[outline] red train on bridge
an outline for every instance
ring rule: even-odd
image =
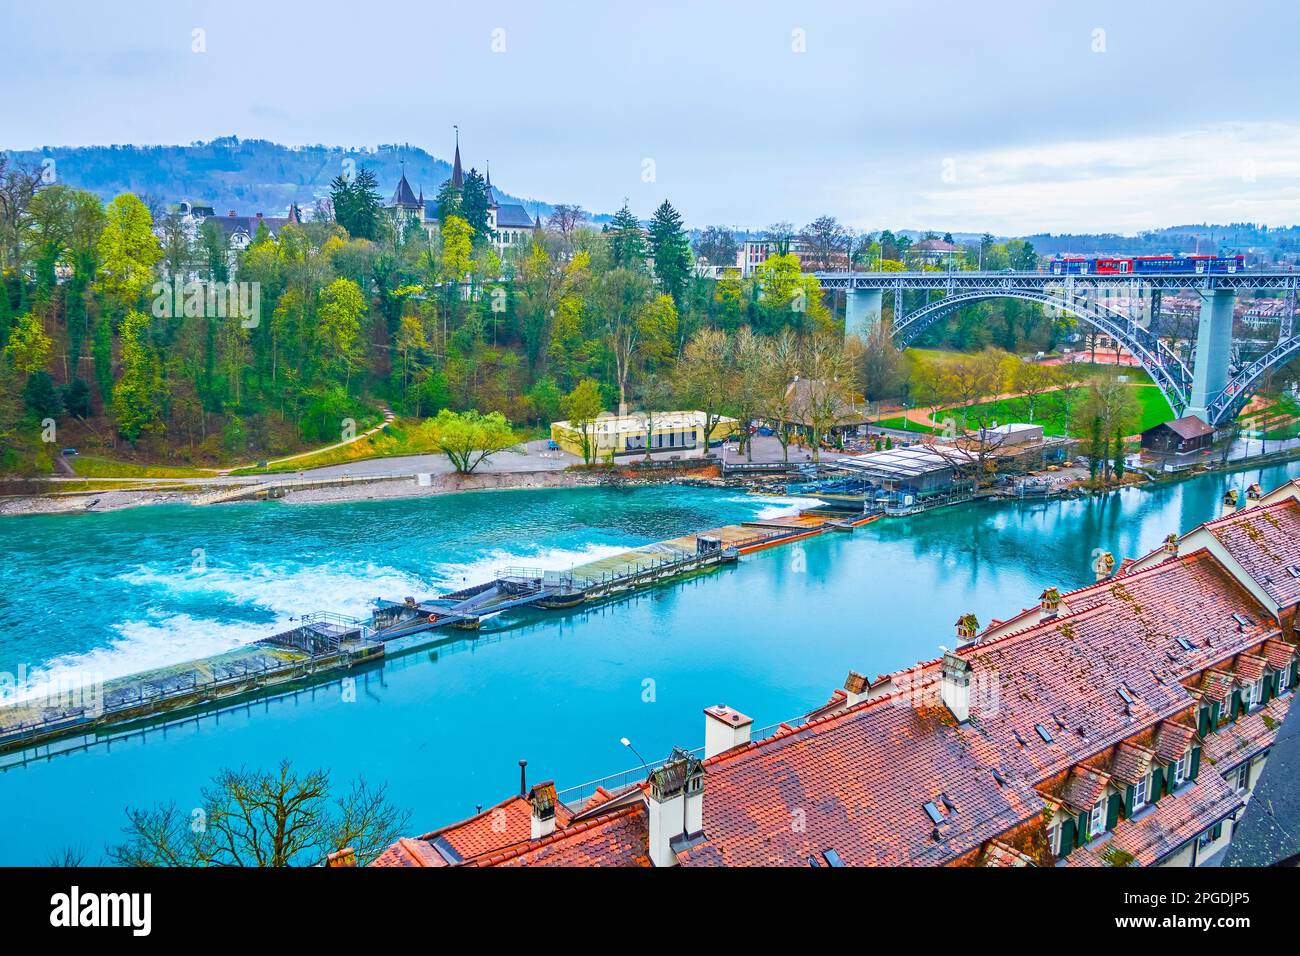
[[[1051,263],[1052,274],[1106,274],[1129,275],[1176,273],[1232,273],[1244,271],[1244,255],[1219,256],[1211,255],[1164,255],[1160,256],[1115,257],[1056,257]]]

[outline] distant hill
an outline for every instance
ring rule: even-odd
[[[127,190],[165,205],[185,200],[212,205],[219,215],[234,210],[241,214],[284,215],[292,201],[307,209],[316,199],[328,195],[330,181],[343,170],[346,159],[373,170],[386,203],[399,178],[402,160],[411,186],[431,199],[452,171],[449,163],[409,144],[380,146],[373,149],[318,146],[289,147],[263,140],[242,140],[232,136],[184,146],[128,146],[52,147],[23,151],[6,151],[14,161],[39,165],[46,158],[54,159],[57,181],[94,192],[106,201]],[[550,215],[552,204],[513,195],[494,184],[503,201],[521,203],[531,214]]]

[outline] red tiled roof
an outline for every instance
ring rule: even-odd
[[[1276,738],[1276,734],[1287,714],[1294,694],[1272,699],[1266,706],[1242,716],[1234,722],[1227,724],[1205,737],[1202,754],[1202,767],[1212,767],[1220,776],[1272,746]]]
[[[1035,866],[1034,862],[1030,857],[1011,846],[998,840],[992,840],[989,845],[984,857],[983,865],[987,867],[1018,867]]]
[[[999,763],[997,754],[980,736],[954,726],[946,710],[901,697],[877,699],[705,761],[704,842],[680,854],[687,865],[807,865],[807,859],[834,848],[847,865],[939,864],[950,861],[1039,812],[1043,802],[1022,779],[1006,773],[1000,786],[989,769]],[[932,801],[945,819],[938,829],[922,807]],[[942,798],[946,794],[956,809],[949,811]]]
[[[420,839],[402,838],[386,849],[370,866],[379,867],[444,867],[450,864],[427,842]]]
[[[449,856],[452,863],[468,861],[487,853],[497,852],[530,839],[532,807],[527,799],[516,795],[467,819],[425,834],[418,840],[401,841],[388,849],[373,865],[445,865]],[[557,804],[555,814],[557,828],[566,826],[572,818],[572,812],[562,804]],[[429,861],[428,852],[443,860],[443,864],[431,862],[403,862],[417,852]],[[440,846],[449,852],[441,855],[435,847]],[[404,843],[417,844],[428,849],[417,849]]]
[[[1205,526],[1250,576],[1283,609],[1300,604],[1300,579],[1289,572],[1290,567],[1300,567],[1300,502],[1292,498],[1286,498],[1271,505],[1249,508],[1209,523]]]
[[[1175,762],[1183,757],[1196,734],[1194,729],[1175,721],[1166,721],[1161,724],[1154,749],[1156,758],[1162,763],[1166,764]]]
[[[1067,862],[1072,866],[1149,866],[1181,847],[1188,841],[1244,805],[1242,800],[1220,775],[1203,770],[1192,787],[1183,792],[1163,797],[1150,811],[1117,824],[1112,837],[1100,845],[1080,848],[1070,855]]]
[[[1112,760],[1111,773],[1112,778],[1122,784],[1132,786],[1149,773],[1154,752],[1148,748],[1126,742],[1119,746]]]
[[[1200,688],[1204,699],[1222,704],[1226,701],[1232,689],[1234,682],[1234,676],[1230,673],[1216,669],[1206,670],[1202,677]]]
[[[1294,646],[1278,639],[1271,639],[1264,644],[1264,654],[1270,666],[1276,670],[1280,670],[1288,666],[1295,657],[1298,649]]]
[[[1235,671],[1237,675],[1243,682],[1252,683],[1263,677],[1268,664],[1267,658],[1251,654],[1241,654],[1237,659]]]
[[[647,867],[651,865],[648,853],[648,831],[644,804],[638,803],[620,807],[603,814],[583,820],[543,838],[520,845],[506,851],[481,857],[472,864],[476,866],[622,866]]]
[[[1075,767],[1068,778],[1062,797],[1066,806],[1078,812],[1083,812],[1092,809],[1105,792],[1110,779],[1109,775],[1081,767]]]

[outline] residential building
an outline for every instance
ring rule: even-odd
[[[585,427],[585,438],[594,459],[602,459],[610,455],[687,452],[704,451],[704,432],[707,425],[706,413],[699,411],[666,411],[648,415],[644,412],[624,415],[603,414]],[[584,428],[569,421],[558,421],[551,424],[551,440],[570,453],[583,458]],[[723,416],[716,420],[710,434],[709,442],[722,441],[738,427],[736,419]]]
[[[1215,430],[1198,416],[1192,415],[1153,426],[1141,433],[1141,446],[1144,451],[1154,454],[1169,456],[1176,456],[1204,451],[1212,446]]]
[[[767,732],[754,732],[751,718],[725,705],[706,708],[703,749],[679,751],[634,782],[565,794],[548,781],[458,824],[392,845],[376,863],[383,866],[607,865],[611,866],[850,865],[1103,866],[1207,865],[1221,861],[1287,716],[1298,681],[1295,611],[1300,592],[1300,503],[1294,493],[1266,505],[1257,493],[1250,507],[1187,533],[1093,585],[1066,593],[1049,586],[1037,606],[981,632],[972,614],[958,620],[956,648],[912,668],[870,680],[854,672],[822,707]]]

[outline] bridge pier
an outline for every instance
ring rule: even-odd
[[[864,290],[848,289],[846,293],[845,318],[845,335],[858,335],[865,338],[881,319],[883,295],[882,290]]]
[[[1233,316],[1236,294],[1233,289],[1213,289],[1202,292],[1202,303],[1199,321],[1190,402],[1185,414],[1197,416],[1210,423],[1208,407],[1227,385],[1232,345]]]

